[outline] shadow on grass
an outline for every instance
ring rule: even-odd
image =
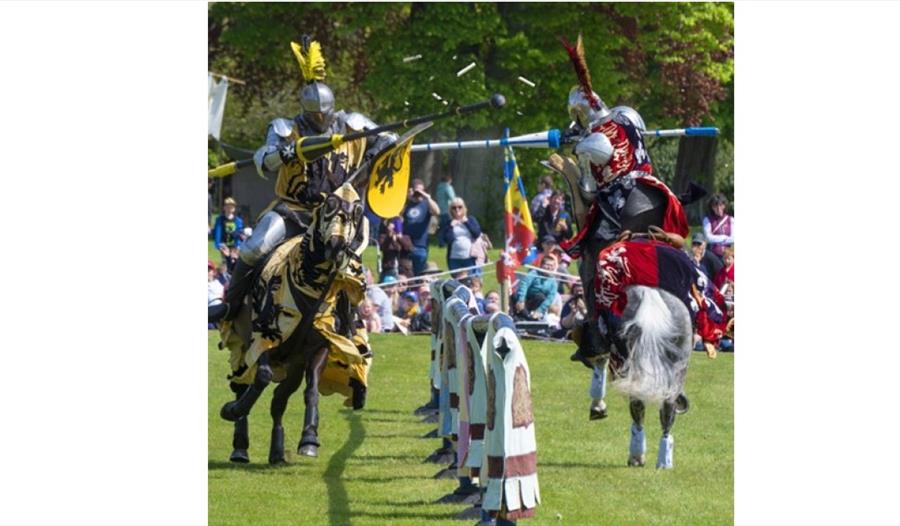
[[[575,463],[563,462],[559,463],[549,462],[542,462],[538,461],[538,467],[555,468],[588,468],[592,469],[596,468],[611,469],[640,469],[638,468],[633,468],[628,466],[624,460],[621,464],[601,463]]]
[[[344,444],[331,458],[323,477],[327,487],[329,503],[328,508],[329,523],[333,526],[342,526],[349,525],[351,514],[349,506],[350,502],[347,490],[341,478],[346,466],[347,461],[364,441],[366,432],[360,415],[356,413],[344,413],[345,418],[350,421],[350,429],[347,440]]]
[[[400,475],[402,476],[382,477],[362,477],[346,478],[345,480],[353,482],[371,483],[376,484],[406,480],[424,480],[426,477],[415,475]]]
[[[459,511],[424,513],[394,512],[393,511],[384,513],[362,512],[356,512],[352,513],[352,517],[360,517],[382,519],[387,521],[404,518],[422,519],[429,520],[447,520],[456,518]]]
[[[275,472],[302,464],[298,463],[294,464],[285,464],[275,465],[251,463],[247,464],[228,462],[230,461],[208,461],[208,470],[223,470],[246,471],[256,471],[260,472],[271,471]]]

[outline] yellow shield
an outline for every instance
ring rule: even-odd
[[[406,201],[409,182],[411,161],[410,156],[411,148],[415,135],[431,126],[431,121],[419,125],[410,130],[401,137],[394,146],[381,153],[374,161],[370,174],[367,195],[369,208],[377,215],[383,218],[393,218],[400,214]]]

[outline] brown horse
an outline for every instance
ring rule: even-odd
[[[368,226],[358,194],[351,185],[345,184],[326,198],[322,206],[315,210],[306,233],[283,243],[262,263],[246,307],[234,321],[222,325],[222,342],[231,352],[232,373],[229,377],[236,400],[226,403],[219,414],[226,420],[235,422],[232,462],[249,462],[249,440],[247,415],[270,382],[277,382],[271,405],[273,423],[269,460],[271,464],[285,463],[283,417],[289,397],[299,389],[304,378],[307,383],[304,391],[305,413],[298,453],[305,456],[318,456],[318,394],[343,393],[354,408],[361,408],[364,403],[369,352],[367,336],[352,327],[352,306],[363,300],[364,288],[360,257],[367,244]]]

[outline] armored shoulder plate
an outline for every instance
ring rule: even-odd
[[[345,115],[344,120],[347,127],[357,131],[376,128],[377,124],[363,114],[355,112],[350,113]]]
[[[646,126],[642,118],[638,112],[632,108],[627,106],[616,106],[610,110],[614,121],[624,125],[631,124],[641,131],[646,131]]]
[[[275,133],[280,137],[285,138],[289,137],[294,128],[294,123],[292,120],[284,118],[275,118],[270,124]]]

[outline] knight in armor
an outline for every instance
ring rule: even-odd
[[[568,112],[573,122],[566,134],[577,143],[573,151],[577,158],[580,175],[576,198],[592,203],[576,236],[559,244],[570,256],[581,258],[579,273],[585,288],[585,297],[589,313],[584,325],[575,331],[578,349],[570,358],[594,369],[594,381],[591,390],[591,420],[607,416],[604,400],[608,357],[611,350],[623,343],[616,338],[617,330],[615,317],[604,316],[597,310],[594,279],[599,251],[614,242],[624,233],[649,231],[656,227],[654,235],[678,245],[690,233],[682,203],[665,184],[654,176],[651,161],[643,141],[644,121],[635,109],[625,106],[608,107],[592,88],[580,34],[574,46],[563,38],[563,44],[574,66],[579,82],[568,94]],[[592,364],[588,359],[602,357]]]
[[[284,240],[303,234],[308,228],[312,212],[324,202],[325,197],[341,186],[359,167],[396,142],[397,135],[387,131],[376,136],[345,142],[335,148],[331,137],[378,127],[373,121],[359,113],[335,110],[335,96],[325,81],[325,63],[320,44],[304,35],[302,44],[290,43],[306,83],[299,93],[301,112],[292,119],[276,118],[267,128],[265,144],[257,150],[253,158],[259,175],[277,172],[276,197],[260,215],[252,234],[242,245],[239,258],[223,303],[208,309],[209,322],[234,319],[253,282],[253,267]],[[311,145],[318,146],[310,152],[300,149]]]
[[[573,123],[567,133],[578,141],[575,149],[582,175],[579,191],[593,200],[586,220],[575,237],[561,245],[572,254],[577,256],[586,245],[603,246],[615,241],[623,231],[644,229],[661,215],[660,227],[665,231],[684,237],[690,232],[681,202],[664,183],[653,176],[653,168],[641,134],[647,129],[639,113],[628,106],[617,106],[610,109],[591,88],[590,76],[586,64],[581,36],[579,35],[576,46],[563,42],[579,77],[579,84],[570,91],[568,98],[568,111]],[[599,243],[587,243],[591,237]]]

